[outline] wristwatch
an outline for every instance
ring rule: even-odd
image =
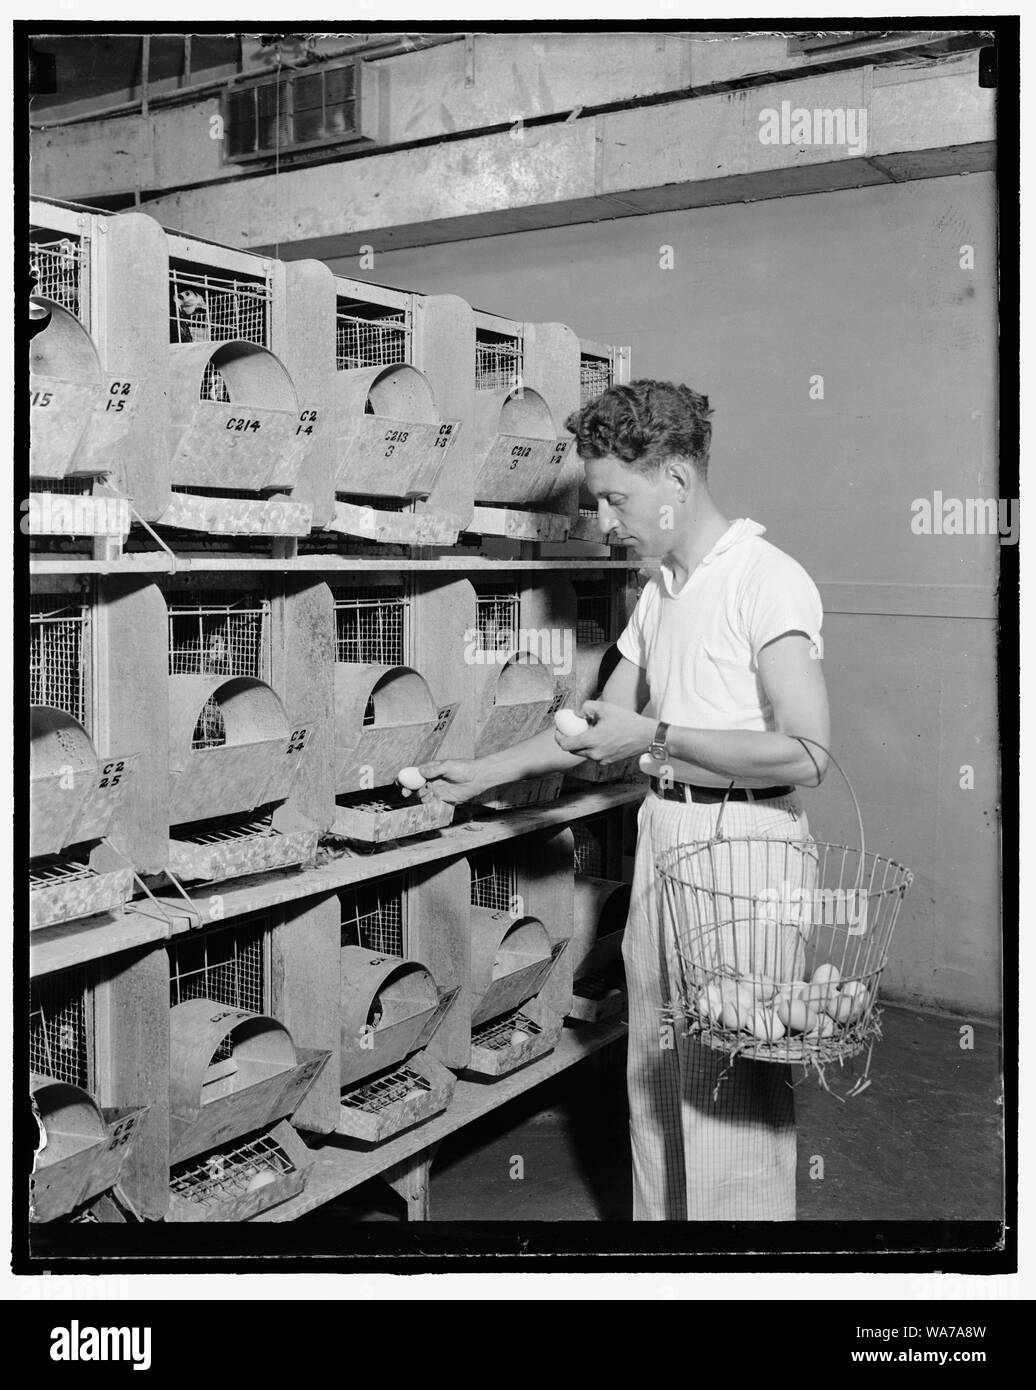
[[[648,748],[649,755],[657,761],[664,762],[668,760],[669,754],[666,742],[670,725],[666,722],[659,722],[652,740]]]

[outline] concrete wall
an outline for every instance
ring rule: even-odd
[[[996,540],[987,536],[913,535],[911,502],[940,490],[946,498],[995,497],[995,196],[992,176],[981,174],[536,231],[377,255],[368,273],[350,259],[332,263],[337,272],[427,292],[456,292],[482,308],[530,320],[560,320],[587,337],[632,345],[634,374],[686,380],[708,394],[715,410],[712,475],[717,498],[730,516],[750,514],[809,569],[826,597],[826,669],[833,705],[835,749],[859,795],[872,847],[909,865],[917,876],[900,920],[886,977],[891,994],[979,1015],[997,1012],[999,977],[995,624]],[[807,801],[818,838],[857,837],[846,794],[835,773]],[[974,246],[975,269],[960,269],[961,246]],[[810,377],[823,375],[824,400],[810,399]],[[974,790],[961,790],[961,767],[974,767]],[[673,248],[673,270],[659,268],[666,246]]]

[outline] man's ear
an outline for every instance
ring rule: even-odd
[[[678,457],[673,457],[665,463],[663,476],[679,489],[680,501],[685,500],[692,488],[693,483],[694,467],[689,461]]]

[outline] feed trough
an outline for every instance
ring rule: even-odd
[[[427,497],[436,483],[460,427],[459,422],[440,420],[431,385],[423,372],[405,362],[338,372],[336,376],[337,447],[335,489],[337,493],[379,497]]]
[[[475,423],[478,441],[475,448],[474,479],[475,512],[470,530],[520,539],[564,541],[572,524],[569,516],[551,511],[550,502],[559,487],[572,440],[559,437],[549,406],[543,396],[528,387],[507,387],[497,390],[477,393]]]
[[[390,957],[353,945],[341,948],[342,994],[340,1075],[343,1098],[336,1133],[375,1144],[444,1110],[452,1097],[456,1078],[425,1050],[457,997],[458,990],[440,991],[429,970],[418,962]]]
[[[262,494],[271,491],[286,493],[293,489],[320,422],[302,418],[292,378],[277,357],[267,349],[241,338],[220,342],[195,342],[169,346],[168,366],[169,423],[166,431],[170,481],[175,492],[160,520],[163,524],[238,535],[267,530],[276,534],[308,534],[312,508],[284,497],[266,499]],[[203,490],[211,495],[184,493],[183,488]],[[244,493],[244,497],[219,494]]]
[[[132,896],[133,868],[103,839],[108,835],[137,757],[99,758],[84,727],[66,712],[49,706],[32,706],[30,712],[30,927],[38,928],[119,908]]]
[[[170,1195],[167,1222],[241,1222],[302,1192],[315,1158],[287,1121],[281,1121],[270,1128],[223,1144],[203,1156],[195,1156],[173,1167],[170,1174]]]
[[[35,1156],[31,1187],[30,1220],[45,1223],[67,1214],[114,1186],[118,1180],[139,1122],[147,1112],[147,1106],[102,1110],[87,1090],[72,1084],[35,1074],[30,1077],[30,1096],[40,1132],[40,1147]]]
[[[473,999],[471,1052],[467,1070],[475,1075],[499,1077],[552,1050],[560,1034],[562,1019],[537,998],[568,942],[552,945],[544,923],[531,916],[514,918],[507,912],[471,908],[471,982]]]
[[[137,382],[124,376],[114,377],[105,371],[91,335],[70,309],[53,300],[35,296],[31,300],[33,317],[48,317],[47,327],[30,340],[30,448],[29,473],[32,478],[55,481],[73,477],[86,479],[112,471],[110,453],[121,442],[131,425],[137,401]]]
[[[314,824],[281,804],[290,794],[310,733],[309,727],[292,726],[277,694],[258,678],[195,674],[170,676],[170,754],[169,815],[172,831],[169,844],[169,868],[186,878],[207,879],[231,877],[302,862],[314,852],[318,832]],[[274,807],[259,819],[251,815],[258,807]]]
[[[433,759],[454,717],[457,705],[437,706],[422,675],[404,665],[338,663],[335,667],[335,788],[339,796],[334,833],[373,844],[439,828],[452,823],[453,807],[437,801],[426,803],[415,797],[403,798],[394,781],[399,769]]]
[[[476,707],[475,757],[508,748],[547,727],[555,711],[567,697],[567,688],[557,686],[550,669],[529,651],[484,652],[485,660],[473,667]],[[563,775],[560,771],[490,789],[480,803],[490,809],[506,809],[557,798],[563,783]]]
[[[265,1128],[293,1114],[331,1055],[326,1051],[296,1047],[286,1027],[268,1016],[228,1006],[209,998],[192,998],[170,1009],[170,1161],[175,1164]]]

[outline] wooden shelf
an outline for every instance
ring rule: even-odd
[[[123,912],[63,923],[33,931],[30,938],[30,976],[35,977],[111,955],[170,937],[170,923],[153,904],[142,902],[134,908]]]
[[[169,555],[163,552],[124,555],[116,560],[98,560],[85,556],[30,557],[30,574],[36,576],[89,574],[112,575],[124,574],[213,572],[300,573],[451,571],[457,573],[487,571],[562,571],[637,570],[644,564],[641,559],[616,560],[585,557],[533,559],[472,557],[447,553],[437,558],[375,558],[327,555],[308,555],[278,558],[262,556],[198,555]]]
[[[428,838],[372,854],[349,852],[315,868],[279,871],[208,885],[188,892],[198,918],[193,918],[183,898],[174,893],[156,894],[156,903],[142,899],[109,919],[84,919],[33,933],[30,949],[30,973],[35,976],[113,954],[149,942],[171,938],[189,930],[335,891],[342,887],[457,856],[546,827],[557,826],[643,798],[647,784],[641,780],[566,793],[556,801],[451,825]]]
[[[493,1083],[458,1081],[450,1106],[444,1113],[371,1150],[363,1151],[338,1138],[324,1141],[318,1151],[304,1193],[256,1217],[255,1221],[280,1223],[294,1220],[431,1146],[469,1124],[626,1035],[627,1023],[621,1018],[596,1025],[566,1026],[555,1049],[550,1054]]]

